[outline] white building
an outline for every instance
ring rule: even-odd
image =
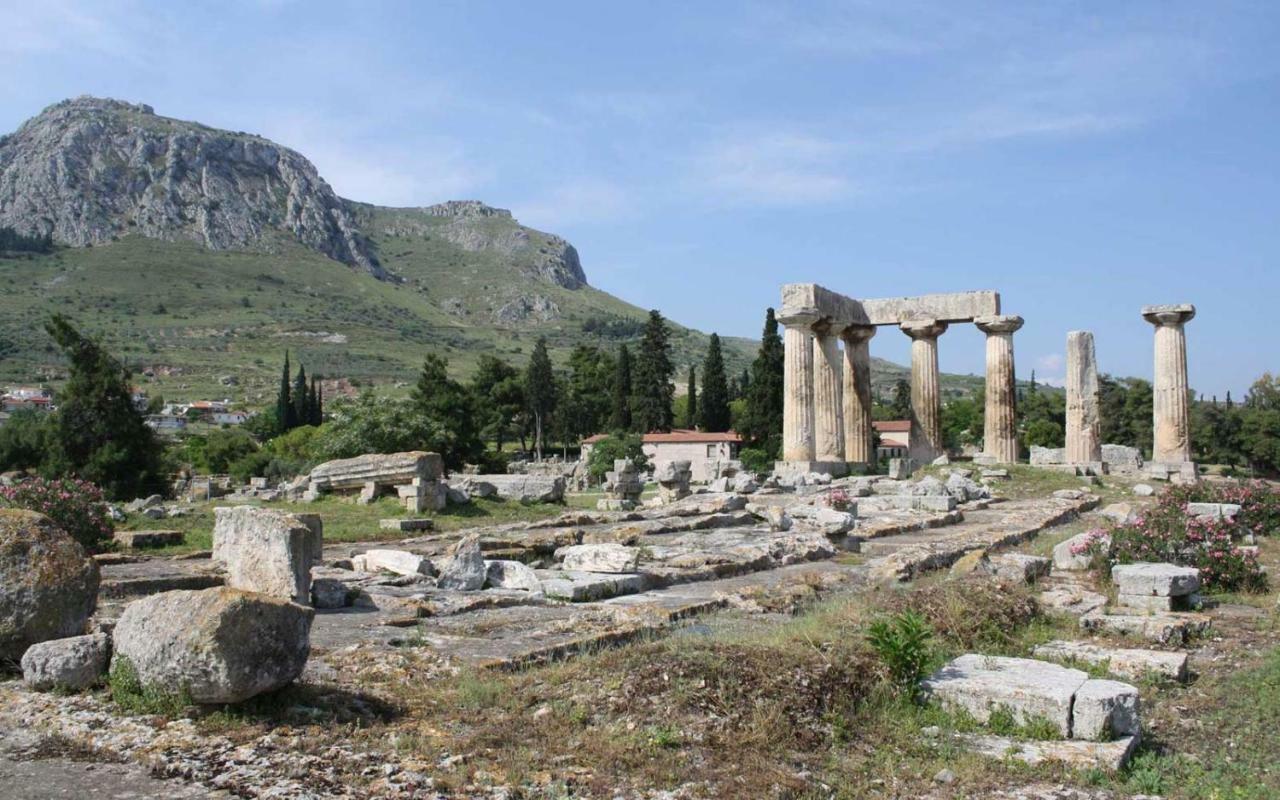
[[[742,437],[733,432],[706,432],[684,429],[677,429],[670,432],[645,434],[642,438],[642,450],[651,463],[656,460],[690,460],[694,482],[704,482],[714,479],[717,464],[737,460],[742,441]],[[582,440],[581,459],[587,460],[594,444],[605,438],[605,434],[598,434]]]

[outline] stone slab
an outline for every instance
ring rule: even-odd
[[[1051,565],[1050,559],[1033,555],[1017,553],[992,555],[989,560],[991,572],[998,578],[1023,583],[1031,583],[1049,574]]]
[[[175,530],[143,530],[141,531],[115,531],[113,535],[113,541],[122,547],[131,549],[154,548],[180,544],[184,541],[184,532]]]
[[[1132,636],[1167,645],[1180,645],[1207,631],[1213,621],[1207,615],[1194,613],[1126,614],[1110,614],[1094,611],[1080,617],[1080,625],[1086,630]]]
[[[1055,640],[1034,648],[1032,655],[1044,659],[1076,661],[1096,666],[1103,666],[1112,674],[1132,680],[1140,680],[1152,674],[1180,682],[1187,680],[1188,655],[1184,652],[1123,648],[1112,648],[1081,642]]]
[[[1063,738],[1069,738],[1072,730],[1072,703],[1076,692],[1089,678],[1085,672],[1051,663],[1029,659],[968,654],[954,659],[921,683],[924,694],[946,707],[963,709],[980,722],[986,722],[994,711],[1005,707],[1018,723],[1025,724],[1041,718],[1055,727]]]
[[[1091,741],[1108,741],[1118,738],[1140,735],[1141,729],[1139,714],[1139,691],[1129,684],[1111,680],[1089,679],[1077,690],[1072,711],[1072,739]]]
[[[1179,597],[1192,594],[1198,591],[1200,587],[1199,571],[1194,568],[1162,563],[1138,563],[1134,564],[1118,565],[1112,568],[1112,582],[1119,587],[1120,594],[1171,597]]]
[[[547,597],[575,602],[598,600],[644,591],[648,586],[649,579],[643,574],[615,574],[580,572],[556,570],[537,570],[536,572],[544,593]]]
[[[406,519],[390,518],[380,520],[379,525],[380,529],[385,530],[404,532],[412,532],[429,531],[434,529],[434,521],[429,518],[412,518]]]
[[[1000,297],[998,292],[986,290],[905,297],[857,300],[813,283],[784,284],[782,291],[782,309],[779,314],[779,319],[800,315],[809,315],[830,319],[836,326],[861,325],[897,325],[906,320],[928,318],[944,322],[965,322],[981,316],[998,315],[1000,311]]]
[[[1032,766],[1047,762],[1061,763],[1078,768],[1097,768],[1109,772],[1117,772],[1127,764],[1140,742],[1140,736],[1127,737],[1111,742],[1093,742],[1078,740],[1048,741],[1026,741],[990,735],[960,734],[956,738],[967,750],[1001,760],[1012,758]]]

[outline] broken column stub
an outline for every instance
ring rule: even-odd
[[[227,587],[259,593],[307,605],[310,601],[311,568],[321,560],[323,545],[322,522],[317,514],[292,514],[273,509],[244,506],[215,508],[215,523],[213,535],[213,559],[223,563],[227,572]]]
[[[1086,331],[1070,331],[1067,336],[1066,408],[1065,456],[1067,464],[1102,464],[1101,424],[1099,409],[1099,386],[1093,333]]]

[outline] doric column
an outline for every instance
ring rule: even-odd
[[[845,450],[843,459],[849,463],[872,465],[876,460],[872,419],[872,402],[869,345],[869,340],[877,333],[874,326],[847,326],[841,333],[844,347],[843,387],[842,394]]]
[[[943,444],[941,432],[941,398],[939,378],[937,339],[948,327],[946,323],[931,319],[903,321],[899,328],[912,339],[911,353],[912,357],[911,402],[912,411],[911,428],[909,436],[909,456],[919,464],[929,463],[943,453]]]
[[[1067,337],[1065,461],[1069,464],[1081,464],[1102,461],[1099,404],[1099,388],[1093,333],[1086,331],[1070,331]]]
[[[1153,392],[1154,426],[1153,461],[1160,463],[1191,462],[1187,366],[1184,324],[1195,317],[1195,307],[1190,304],[1146,306],[1142,310],[1143,317],[1155,326],[1155,348]]]
[[[793,316],[779,317],[778,322],[786,326],[784,337],[784,382],[783,461],[813,461],[815,452],[814,407],[814,369],[811,327],[817,315],[798,314]]]
[[[999,463],[1017,463],[1019,452],[1016,429],[1016,378],[1012,335],[1024,325],[1024,319],[1015,315],[995,315],[975,318],[975,325],[986,334],[986,371],[984,425],[984,453]]]
[[[843,425],[841,361],[838,338],[834,335],[829,321],[823,320],[813,326],[814,340],[813,344],[815,460],[828,463],[844,463],[844,429]]]

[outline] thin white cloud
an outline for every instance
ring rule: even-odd
[[[147,17],[131,2],[105,2],[98,4],[88,4],[71,0],[6,0],[0,3],[0,18],[3,22],[4,33],[0,40],[0,63],[20,60],[24,57],[80,51],[104,54],[136,64],[143,63],[146,50],[143,44]]]
[[[732,205],[801,205],[831,202],[852,192],[852,184],[841,168],[841,145],[833,141],[809,135],[779,132],[735,137],[716,142],[695,157],[695,188],[720,202]]]

